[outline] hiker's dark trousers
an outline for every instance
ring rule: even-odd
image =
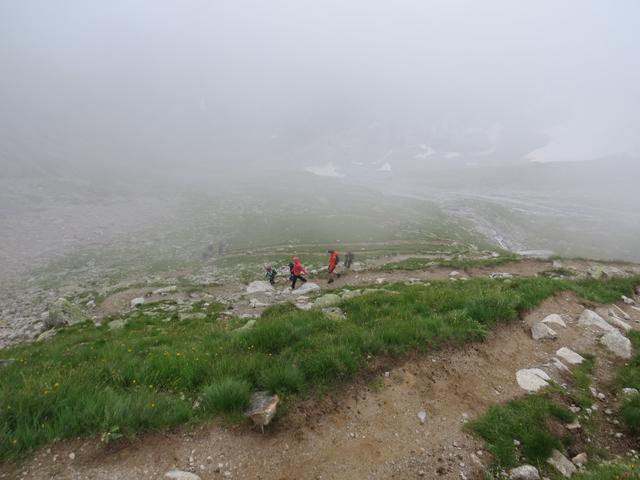
[[[306,283],[307,279],[302,276],[298,275],[291,275],[291,279],[292,283],[291,288],[294,289],[295,289],[296,283],[299,279],[302,283]]]

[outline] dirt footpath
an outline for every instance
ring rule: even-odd
[[[619,361],[597,346],[595,334],[577,325],[577,318],[584,307],[572,294],[563,293],[547,300],[523,319],[513,324],[496,328],[486,342],[441,350],[431,355],[414,356],[394,365],[392,360],[373,359],[368,374],[330,397],[298,403],[287,415],[268,427],[265,434],[246,426],[229,427],[217,422],[189,431],[143,435],[134,442],[106,448],[98,440],[64,442],[41,450],[19,469],[1,470],[4,478],[122,480],[163,478],[165,472],[176,468],[195,472],[204,480],[228,478],[274,480],[313,479],[408,479],[412,478],[479,479],[490,459],[481,442],[465,431],[465,423],[483,413],[489,406],[526,394],[516,383],[515,373],[520,368],[543,367],[559,384],[570,380],[546,365],[556,350],[563,346],[582,352],[592,352],[598,357],[598,385],[608,385],[613,367],[620,365]],[[533,341],[529,332],[530,325],[551,313],[565,314],[569,320],[566,329],[556,328],[558,339]],[[635,318],[634,329],[640,320],[640,313],[623,307]],[[420,411],[426,412],[427,418],[423,425],[418,417]]]

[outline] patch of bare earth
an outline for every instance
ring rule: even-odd
[[[227,426],[218,421],[191,430],[142,435],[134,441],[106,447],[97,440],[66,441],[41,450],[20,466],[8,466],[1,470],[6,478],[53,479],[158,479],[173,468],[196,472],[203,480],[223,478],[277,480],[310,479],[406,479],[414,478],[479,479],[491,460],[479,440],[466,431],[465,423],[484,413],[488,407],[526,394],[516,383],[515,372],[521,368],[542,367],[560,384],[571,383],[571,378],[546,365],[559,347],[566,346],[578,352],[591,352],[597,356],[596,387],[607,395],[598,402],[601,413],[615,402],[610,389],[613,370],[622,363],[597,345],[597,335],[577,325],[577,318],[584,307],[572,293],[562,293],[544,302],[518,322],[496,328],[486,341],[457,348],[446,348],[429,355],[414,356],[402,361],[373,359],[368,372],[358,382],[347,385],[323,398],[299,402],[267,428],[265,434],[248,426]],[[530,326],[551,313],[564,314],[568,320],[566,329],[557,326],[558,339],[533,341],[529,332]],[[630,448],[630,439],[615,439],[613,432],[622,430],[610,417],[605,423],[599,446],[615,452]],[[371,388],[373,375],[382,378],[382,388]],[[582,448],[587,436],[580,433],[574,449]],[[426,421],[422,424],[418,416],[419,411],[426,411]],[[639,312],[628,310],[636,322],[640,322]]]

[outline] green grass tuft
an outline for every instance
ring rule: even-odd
[[[211,383],[202,390],[202,404],[204,409],[209,412],[230,414],[242,412],[248,405],[251,393],[250,391],[251,387],[250,383],[244,380],[239,380],[235,378],[226,377]]]

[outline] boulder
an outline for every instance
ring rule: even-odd
[[[563,327],[564,328],[566,328],[566,324],[565,322],[559,314],[551,314],[547,316],[541,321],[545,324]]]
[[[607,347],[609,350],[617,356],[626,359],[632,358],[632,349],[630,340],[617,331],[605,334],[600,340],[600,343]]]
[[[342,297],[344,300],[348,300],[362,295],[362,291],[358,290],[347,290],[342,293]]]
[[[346,315],[345,314],[340,308],[336,307],[328,307],[322,309],[323,314],[328,318],[332,320],[338,321],[346,319]]]
[[[547,459],[547,463],[551,465],[562,475],[567,478],[570,478],[577,470],[575,466],[560,452],[554,448],[551,458]]]
[[[257,293],[272,292],[274,291],[274,287],[270,283],[266,281],[252,281],[246,288],[246,293],[249,294]]]
[[[109,330],[113,330],[122,329],[125,325],[125,321],[121,319],[117,319],[119,320],[114,320],[110,322],[106,325],[108,325]]]
[[[577,466],[581,466],[585,465],[588,461],[588,457],[586,453],[582,452],[571,459],[572,463],[573,463]]]
[[[636,302],[632,299],[624,295],[623,294],[621,298],[625,304],[630,305],[635,305]]]
[[[540,389],[546,387],[551,379],[543,370],[536,368],[532,368],[530,369],[521,369],[516,373],[516,377],[518,385],[525,390],[532,392],[538,391]]]
[[[334,306],[340,303],[342,299],[339,295],[335,294],[326,294],[317,298],[314,303],[314,307],[319,308],[324,308]]]
[[[165,477],[174,480],[202,480],[199,476],[193,473],[189,472],[176,470],[173,470],[165,473]]]
[[[278,395],[271,395],[267,392],[255,392],[251,397],[249,408],[245,411],[245,415],[251,418],[256,425],[260,425],[263,432],[264,432],[264,426],[268,425],[275,414],[280,399],[279,399]]]
[[[584,361],[583,357],[577,353],[566,347],[563,347],[556,351],[556,355],[571,365],[580,364]]]
[[[619,277],[627,277],[630,275],[617,267],[609,266],[601,266],[596,266],[588,267],[587,274],[596,280],[603,279]]]
[[[528,465],[523,465],[513,469],[509,473],[509,478],[512,480],[540,480],[540,476],[538,470],[534,466]]]
[[[531,331],[532,338],[535,340],[539,340],[549,338],[554,339],[557,337],[557,333],[552,329],[542,322],[538,322],[532,326]]]
[[[46,330],[71,325],[82,322],[87,320],[87,318],[83,313],[79,307],[73,304],[64,298],[60,298],[49,307],[48,314],[44,319],[44,327]]]
[[[580,316],[578,323],[578,325],[585,327],[595,327],[605,332],[612,332],[617,330],[613,326],[608,323],[599,315],[593,311],[588,309],[585,309]]]
[[[512,279],[513,277],[514,276],[510,273],[506,272],[495,272],[490,274],[490,278],[495,279]]]
[[[640,394],[640,392],[635,388],[631,388],[627,387],[622,389],[622,394],[627,397],[636,395]]]
[[[145,301],[144,297],[138,297],[131,300],[130,305],[131,308],[135,308],[144,304],[146,302]]]

